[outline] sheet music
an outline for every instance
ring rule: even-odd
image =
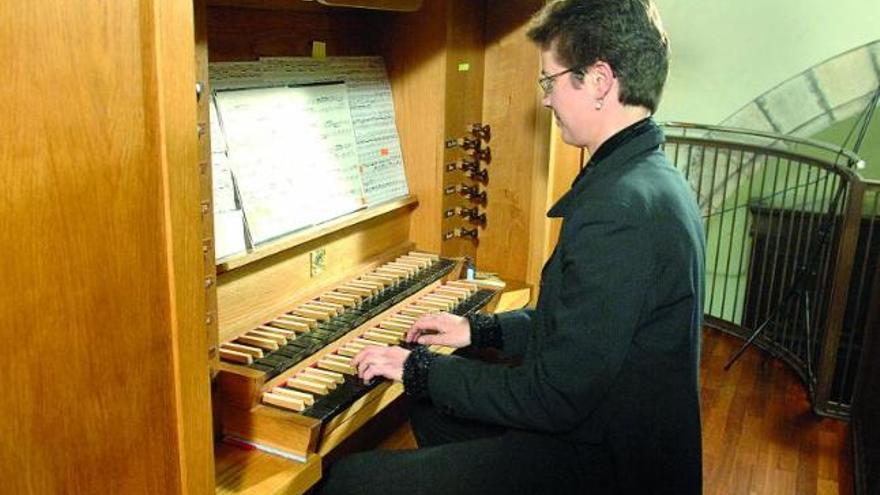
[[[227,157],[227,149],[224,130],[216,108],[216,103],[212,97],[209,106],[211,127],[213,214],[215,257],[219,259],[246,251],[247,237],[243,215],[237,197],[234,175]]]
[[[241,207],[248,242],[256,244],[370,205],[407,195],[408,189],[394,116],[393,100],[383,60],[379,57],[332,57],[323,59],[299,58],[264,58],[257,62],[213,63],[208,67],[218,109],[211,107],[212,149],[215,165],[215,209],[226,212]]]
[[[246,222],[255,245],[319,222],[356,210],[363,205],[360,169],[357,160],[357,151],[349,110],[348,95],[344,84],[328,84],[315,86],[259,88],[216,92],[219,119],[223,124],[230,166],[238,188]]]
[[[250,88],[261,87],[266,85],[263,78],[263,71],[261,62],[226,62],[222,63],[209,63],[209,74],[211,87],[213,91],[229,89]]]
[[[264,79],[267,83],[290,81],[300,84],[318,82],[345,80],[348,90],[351,116],[354,127],[359,161],[361,168],[366,205],[371,205],[409,194],[394,115],[392,92],[382,57],[331,57],[323,59],[300,57],[293,58],[275,57],[262,59]]]
[[[245,233],[242,210],[233,210],[229,211],[215,212],[214,221],[214,230],[215,258],[219,261],[227,257],[241,253],[246,252]]]
[[[235,190],[233,174],[229,162],[226,158],[225,153],[220,153],[216,152],[212,154],[212,170],[213,208],[215,213],[231,211],[239,209],[235,199]]]

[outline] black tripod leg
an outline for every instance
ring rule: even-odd
[[[805,323],[806,361],[807,367],[807,380],[809,384],[809,387],[812,391],[813,383],[813,376],[812,359],[813,355],[812,336],[811,331],[812,327],[811,314],[811,300],[809,291],[804,291],[804,295]]]
[[[730,369],[730,368],[753,342],[759,334],[763,332],[764,328],[772,321],[775,316],[769,317],[753,332],[749,338],[732,356],[724,367],[725,372]]]
[[[780,313],[784,311],[797,294],[795,290],[790,290],[781,302],[767,317],[753,332],[744,344],[732,356],[728,362],[724,367],[725,372],[737,361],[747,348],[751,346],[757,337],[763,332],[770,322],[774,321]]]

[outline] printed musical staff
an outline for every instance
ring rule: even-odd
[[[218,91],[215,96],[229,152],[229,157],[239,188],[243,209],[253,242],[257,244],[355,210],[362,206],[360,172],[357,161],[357,151],[347,101],[347,93],[344,83],[296,87],[281,87]]]
[[[395,120],[391,89],[383,60],[379,57],[278,58],[250,62],[226,62],[209,64],[211,83],[220,111],[212,108],[212,149],[215,161],[227,170],[214,176],[230,178],[237,191],[252,245],[263,242],[298,229],[325,221],[359,208],[407,195],[408,190]],[[221,189],[229,189],[229,179],[220,184]],[[230,205],[227,194],[223,200],[224,209]]]

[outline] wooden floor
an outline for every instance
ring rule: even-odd
[[[704,461],[704,495],[803,495],[852,494],[852,466],[847,438],[848,423],[815,416],[811,411],[804,386],[797,376],[781,361],[765,358],[764,353],[754,348],[748,350],[730,371],[724,372],[723,367],[732,352],[740,345],[742,341],[713,330],[705,330],[701,371]],[[413,448],[415,444],[410,429],[405,425],[384,441],[380,448]]]
[[[705,495],[771,494],[775,495],[852,494],[852,464],[847,436],[848,424],[841,421],[819,417],[811,412],[805,388],[795,373],[780,361],[767,358],[763,352],[751,348],[727,373],[722,368],[732,353],[742,342],[714,330],[705,330],[704,337],[701,374],[704,462],[704,491]]]

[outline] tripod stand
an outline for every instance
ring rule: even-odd
[[[833,198],[822,218],[818,227],[816,237],[811,244],[804,261],[798,267],[791,284],[780,301],[768,314],[764,321],[759,324],[746,341],[732,356],[723,369],[728,370],[754,342],[771,323],[790,316],[789,312],[796,310],[799,306],[804,312],[804,332],[806,348],[807,381],[812,388],[813,379],[812,354],[812,320],[813,312],[811,293],[818,273],[818,269],[824,249],[830,240],[838,207],[846,189],[846,183],[841,180]]]

